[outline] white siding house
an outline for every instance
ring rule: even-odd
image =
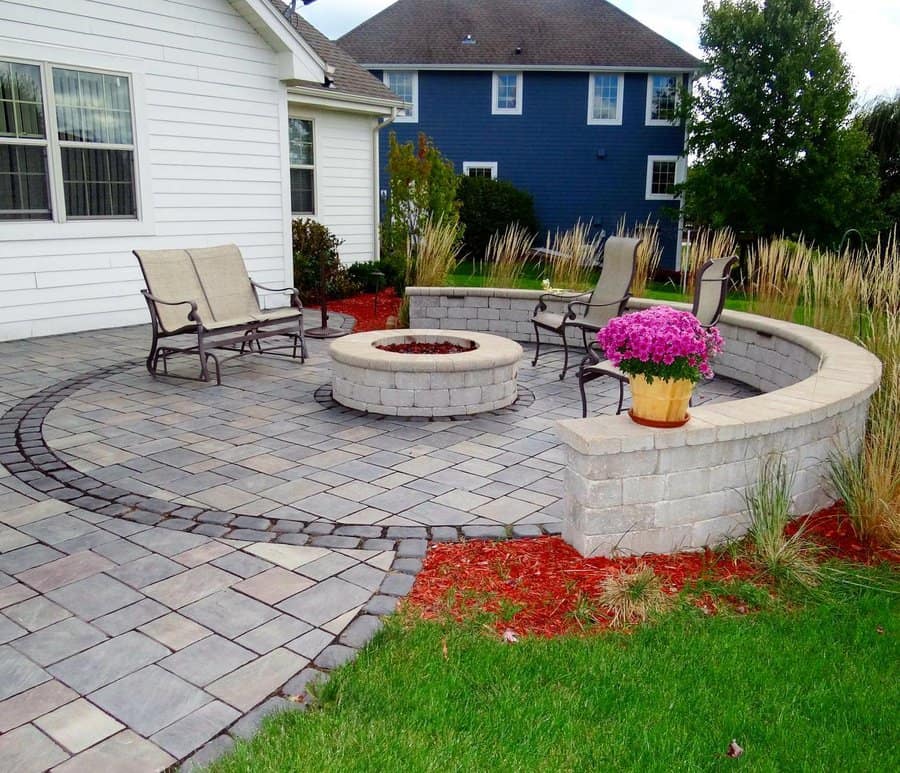
[[[142,323],[149,318],[139,290],[144,286],[132,250],[237,243],[255,280],[282,286],[292,283],[290,224],[292,213],[316,217],[343,239],[342,258],[348,262],[376,257],[378,208],[376,187],[378,129],[402,103],[301,18],[285,19],[282,4],[268,0],[74,0],[42,2],[0,0],[0,340]]]

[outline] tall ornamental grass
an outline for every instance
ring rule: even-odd
[[[783,238],[770,240],[760,239],[749,252],[747,263],[748,272],[747,281],[750,298],[750,310],[755,313],[781,320],[792,321],[805,285],[811,257],[811,249],[801,237],[797,242],[790,241]]]
[[[862,278],[855,323],[859,330],[857,340],[881,360],[883,368],[881,385],[871,399],[866,434],[860,449],[838,446],[829,458],[830,481],[836,495],[843,499],[858,535],[900,550],[900,248],[896,226],[886,240],[880,241],[870,250],[850,256],[853,262],[859,264]],[[831,300],[835,305],[841,302],[839,282],[835,282],[836,294]],[[823,312],[822,318],[827,322],[831,317]],[[830,332],[841,331],[822,327]]]
[[[562,233],[556,232],[551,242],[549,232],[547,239],[548,248],[554,252],[550,259],[549,278],[553,287],[576,290],[582,290],[590,288],[595,267],[595,258],[600,242],[600,236],[590,238],[591,222],[585,223],[579,220],[572,228]]]
[[[417,239],[410,239],[408,245],[407,274],[407,284],[421,286],[445,286],[449,275],[457,266],[460,249],[459,229],[457,224],[451,220],[440,218],[426,220]]]
[[[487,264],[486,287],[517,287],[533,249],[534,235],[517,223],[508,224],[504,233],[496,232],[489,239],[485,254],[485,260]]]
[[[648,285],[658,269],[662,255],[658,223],[652,222],[649,215],[644,222],[635,223],[629,228],[626,224],[626,219],[624,214],[617,223],[616,236],[641,239],[636,256],[635,272],[631,287],[631,294],[638,297],[644,296]]]
[[[781,454],[772,454],[763,459],[756,484],[745,492],[744,497],[750,520],[749,534],[753,560],[767,574],[778,581],[810,588],[821,583],[821,571],[815,559],[815,547],[805,538],[802,527],[791,536],[785,535],[785,528],[791,519],[793,482],[794,476]]]
[[[736,241],[734,233],[730,228],[712,229],[703,227],[697,230],[692,242],[688,245],[688,249],[682,251],[681,262],[681,285],[682,293],[690,293],[695,285],[698,272],[702,266],[707,260],[736,255]]]

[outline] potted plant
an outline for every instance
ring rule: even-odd
[[[687,410],[694,385],[702,378],[712,378],[711,358],[723,350],[723,340],[716,327],[704,328],[693,314],[663,306],[655,307],[614,318],[597,334],[597,339],[604,350],[607,359],[629,377],[633,406],[629,414],[636,423],[656,427],[676,427],[685,424],[689,418]]]

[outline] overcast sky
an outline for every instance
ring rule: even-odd
[[[860,100],[865,101],[881,96],[892,96],[900,90],[900,0],[830,0],[839,17],[837,35],[853,69]],[[645,24],[692,53],[699,55],[698,29],[702,16],[702,0],[611,0],[618,6]],[[330,38],[337,38],[377,12],[392,4],[393,0],[318,0],[302,10],[304,16]],[[472,0],[479,3],[490,0]]]

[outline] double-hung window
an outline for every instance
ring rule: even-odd
[[[521,115],[523,104],[523,76],[521,72],[494,72],[492,80],[492,114],[499,115]]]
[[[305,119],[290,118],[289,123],[291,211],[295,214],[315,214],[315,178],[313,121]]]
[[[400,110],[396,122],[416,122],[418,118],[418,73],[414,71],[402,71],[386,70],[383,74],[383,82],[408,105]]]
[[[47,129],[42,93],[41,68],[36,65],[0,61],[0,220],[50,219],[52,215],[49,186]]]
[[[134,132],[130,82],[126,75],[19,62],[0,61],[0,220],[24,220],[135,219],[137,215]]]
[[[680,81],[680,76],[665,74],[650,74],[648,78],[647,93],[646,118],[646,125],[671,125],[677,121],[677,114],[679,103],[678,97]]]
[[[589,97],[587,123],[593,125],[622,125],[622,115],[624,78],[623,74],[607,73],[595,73],[590,75],[589,82]]]
[[[646,187],[646,200],[672,200],[675,196],[674,186],[682,181],[679,160],[677,156],[654,156],[648,156]]]

